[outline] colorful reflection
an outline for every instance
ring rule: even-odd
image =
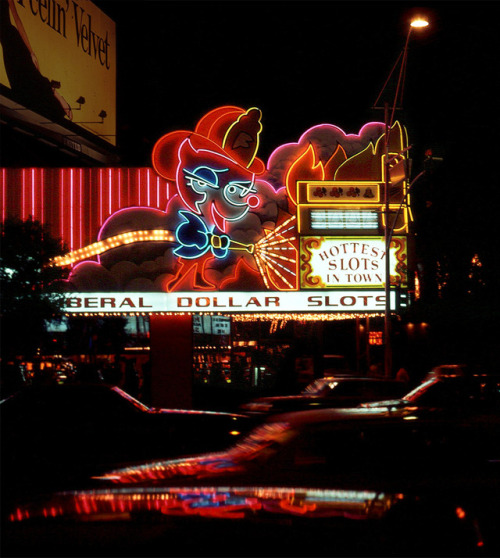
[[[264,462],[275,453],[282,444],[296,435],[296,431],[290,428],[287,423],[277,422],[259,426],[253,430],[234,446],[227,451],[186,458],[161,461],[152,461],[113,470],[99,477],[94,478],[104,481],[109,481],[115,484],[126,484],[173,479],[180,479],[184,477],[197,478],[204,478],[222,473],[233,473],[243,472],[249,464]]]
[[[196,516],[238,519],[275,514],[313,518],[342,516],[353,519],[377,519],[385,515],[394,504],[403,499],[401,494],[388,494],[371,491],[252,486],[248,487],[230,487],[194,487],[146,488],[64,492],[56,495],[45,504],[20,506],[9,516],[10,523],[40,518],[62,518],[82,521],[133,520],[146,513],[152,519],[161,520],[161,516]]]

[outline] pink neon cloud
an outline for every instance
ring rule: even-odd
[[[302,134],[297,142],[292,142],[281,145],[273,151],[268,159],[265,178],[277,188],[282,187],[284,183],[284,175],[292,163],[308,144],[313,144],[316,152],[322,162],[326,164],[340,143],[349,157],[363,150],[370,142],[374,143],[385,131],[385,124],[381,122],[371,122],[362,126],[357,134],[352,133],[348,134],[337,126],[330,124],[315,125]]]

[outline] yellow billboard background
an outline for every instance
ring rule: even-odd
[[[116,128],[116,38],[115,23],[88,0],[3,0],[2,15],[8,14],[11,24],[2,38],[0,65],[0,83],[10,90],[6,93],[14,101],[28,108],[29,101],[14,84],[14,74],[20,71],[21,61],[26,62],[25,44],[35,58],[34,64],[28,58],[26,74],[39,72],[44,79],[61,83],[56,91],[71,107],[71,115],[63,117],[115,145]],[[19,63],[16,67],[16,48],[19,52]],[[85,100],[84,104],[76,103],[82,96]],[[17,83],[28,83],[22,79]],[[8,54],[11,61],[5,60]],[[7,45],[9,38],[14,39]],[[36,90],[30,93],[36,95]]]

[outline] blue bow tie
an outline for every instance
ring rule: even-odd
[[[209,250],[217,258],[221,259],[227,256],[229,250],[230,238],[226,235],[222,234],[214,227],[210,230],[202,219],[197,215],[187,211],[178,211],[183,220],[178,226],[175,233],[179,245],[173,252],[178,256],[187,259],[195,259],[205,255]],[[217,236],[217,246],[213,245],[212,238]]]

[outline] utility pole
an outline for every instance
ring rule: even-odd
[[[388,102],[384,102],[384,117],[385,131],[384,144],[385,150],[384,173],[384,203],[383,216],[385,217],[384,230],[385,258],[385,301],[384,324],[384,376],[389,379],[392,375],[391,317],[390,258],[390,248],[394,224],[390,227],[390,179],[389,140],[390,132],[394,119],[394,115],[400,101],[400,109],[402,105],[409,42],[412,30],[416,28],[425,28],[429,23],[423,18],[417,17],[411,21],[403,50],[396,61],[375,103],[373,108],[382,108],[377,106],[394,71],[399,67],[399,71],[393,104],[390,111]]]
[[[389,379],[392,374],[392,357],[391,334],[391,303],[390,296],[391,292],[390,287],[390,257],[391,231],[389,225],[390,214],[389,193],[390,185],[389,162],[389,137],[390,133],[389,110],[388,103],[385,101],[384,108],[385,136],[384,140],[385,148],[384,175],[385,184],[384,185],[384,208],[385,222],[384,233],[385,255],[385,302],[384,325],[384,376]]]

